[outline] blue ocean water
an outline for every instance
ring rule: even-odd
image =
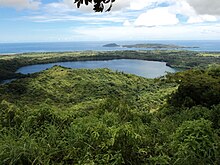
[[[160,40],[162,41],[157,40],[157,41],[113,41],[91,42],[64,42],[36,43],[0,43],[0,54],[22,53],[31,52],[53,52],[74,51],[83,51],[87,50],[102,51],[126,50],[140,50],[140,49],[115,47],[116,48],[103,47],[103,45],[110,43],[116,43],[120,45],[133,44],[151,43],[166,44],[172,44],[181,46],[192,47],[199,47],[197,48],[185,48],[186,50],[201,51],[209,51],[220,52],[220,40],[203,40],[205,41],[197,40],[188,41],[174,40]],[[141,49],[142,50],[147,50],[145,49]]]

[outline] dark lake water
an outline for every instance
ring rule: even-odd
[[[56,65],[58,65],[70,68],[87,68],[91,69],[100,68],[108,68],[115,71],[122,71],[126,73],[129,73],[148,78],[154,78],[159,77],[164,75],[168,72],[175,72],[176,70],[170,67],[166,66],[165,62],[148,61],[142,60],[121,59],[119,60],[97,61],[87,61],[67,62],[62,62],[46,64],[32,65],[23,67],[17,70],[17,73],[28,74],[39,72],[52,67]]]

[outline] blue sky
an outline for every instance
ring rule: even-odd
[[[73,3],[74,0],[0,0],[0,42],[31,42],[86,41],[106,41],[129,40],[220,40],[220,0],[161,0],[116,0],[111,12],[103,13],[93,13],[92,6],[82,7],[76,10],[76,6]]]

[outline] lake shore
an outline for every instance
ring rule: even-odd
[[[43,64],[59,62],[80,61],[100,61],[104,60],[125,59],[132,59],[152,61],[166,62],[166,65],[172,68],[183,69],[188,69],[196,67],[204,67],[210,64],[215,63],[220,64],[220,58],[215,56],[203,56],[201,52],[186,51],[176,50],[151,50],[145,51],[140,51],[86,51],[64,52],[47,52],[25,53],[12,55],[8,55],[0,56],[0,81],[22,77],[26,76],[15,72],[20,68],[24,66],[39,64]]]

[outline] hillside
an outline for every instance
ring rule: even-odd
[[[126,74],[122,72],[114,72],[108,69],[96,69],[92,70],[86,69],[68,69],[60,66],[56,66],[51,69],[46,70],[46,71],[39,74],[35,74],[28,78],[22,79],[12,83],[4,86],[6,88],[8,88],[4,94],[3,90],[1,93],[3,97],[5,93],[12,100],[19,100],[26,101],[27,105],[40,104],[38,103],[44,101],[47,99],[54,103],[58,104],[62,103],[64,105],[68,104],[76,106],[76,104],[82,104],[86,102],[94,101],[98,103],[108,98],[122,99],[126,98],[131,101],[137,100],[139,104],[140,103],[154,102],[154,100],[149,98],[154,97],[158,98],[158,106],[162,101],[163,97],[166,93],[166,89],[155,84],[154,80],[144,78],[129,74]],[[149,91],[151,92],[151,96],[145,96]],[[157,97],[161,94],[161,98]],[[158,88],[161,88],[160,91],[158,91]],[[147,99],[144,97],[148,97]]]
[[[165,77],[160,79],[147,79],[133,75],[120,72],[114,72],[108,69],[71,69],[55,66],[55,67],[5,85],[0,86],[0,151],[0,164],[123,164],[190,164],[217,164],[219,160],[219,113],[220,92],[219,66],[214,66],[206,70],[191,70],[174,74],[169,74]],[[197,94],[201,95],[202,102],[197,101]],[[217,98],[210,103],[207,98]],[[190,85],[191,87],[192,94],[187,91]]]

